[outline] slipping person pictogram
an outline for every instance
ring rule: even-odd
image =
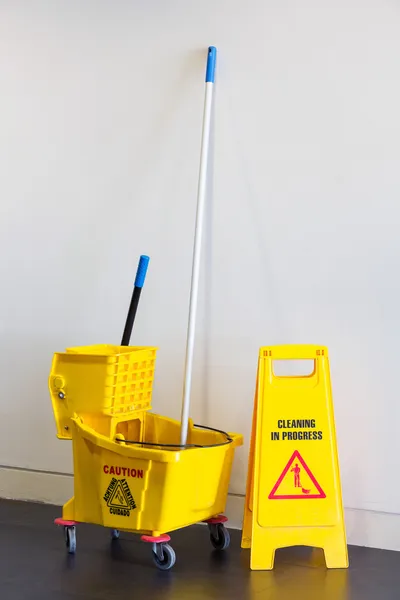
[[[325,499],[326,495],[317,481],[315,477],[299,452],[296,450],[292,455],[279,477],[271,491],[268,497],[271,500],[278,500],[283,499],[287,500],[312,499]]]
[[[297,488],[301,488],[303,494],[310,494],[310,490],[304,489],[301,485],[300,478],[300,474],[301,470],[297,462],[294,467],[290,471],[294,473],[294,487]]]

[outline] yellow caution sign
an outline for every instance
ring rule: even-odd
[[[329,367],[328,352],[325,347],[304,345],[264,347],[260,350],[253,418],[242,539],[242,548],[251,548],[250,567],[254,570],[268,570],[273,568],[276,549],[289,546],[302,545],[324,548],[327,568],[348,568],[348,557],[344,522]],[[276,361],[307,360],[313,365],[308,375],[276,375]]]

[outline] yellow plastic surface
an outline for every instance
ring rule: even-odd
[[[156,536],[209,518],[224,511],[235,447],[243,443],[242,435],[229,434],[233,441],[229,444],[210,447],[179,450],[156,446],[131,445],[123,441],[130,439],[161,444],[179,444],[180,422],[150,413],[143,413],[140,418],[118,423],[116,435],[120,442],[99,434],[78,417],[72,419],[72,429],[74,464],[74,497],[63,508],[63,519],[96,524],[111,528],[148,534]],[[226,438],[220,433],[195,428],[190,423],[188,443],[206,445],[224,443]]]
[[[65,352],[55,354],[53,360],[49,381],[49,386],[57,428],[58,438],[71,439],[71,420],[75,415],[84,416],[86,421],[102,433],[112,436],[119,421],[151,408],[152,389],[157,348],[151,347],[131,347],[107,345],[95,345],[72,348],[68,348]]]
[[[273,569],[275,549],[295,545],[303,545],[324,548],[327,568],[347,568],[348,560],[344,522],[329,367],[328,352],[324,346],[281,346],[263,347],[260,351],[250,453],[242,539],[242,547],[251,549],[250,569],[259,570]],[[310,374],[298,376],[276,376],[274,372],[274,360],[312,359],[314,367]]]

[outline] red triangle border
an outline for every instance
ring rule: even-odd
[[[301,457],[300,453],[296,450],[291,457],[288,462],[269,495],[267,499],[274,500],[279,500],[322,499],[326,498],[326,495],[302,457]],[[276,491],[277,491],[282,481],[286,475],[295,459],[299,461],[306,472],[317,489],[320,494],[306,495],[302,496],[298,495],[276,495]]]

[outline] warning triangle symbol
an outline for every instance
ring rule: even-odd
[[[326,495],[302,457],[296,449],[276,482],[268,497],[271,500],[275,500],[284,499],[288,500],[311,499],[321,499],[326,498]]]
[[[107,504],[109,507],[130,509],[130,507],[121,483],[119,480]]]

